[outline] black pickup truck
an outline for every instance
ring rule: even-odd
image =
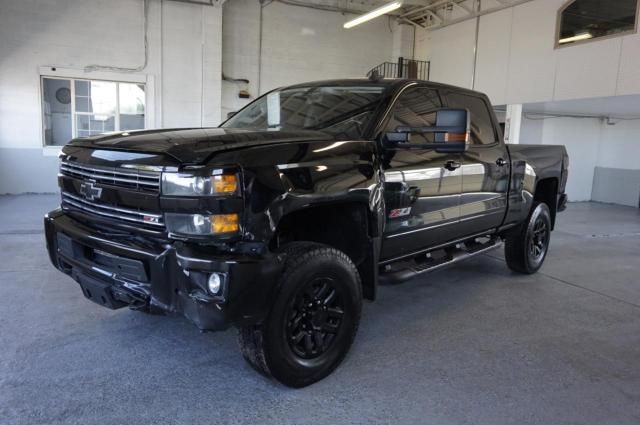
[[[44,217],[47,245],[52,264],[78,282],[86,298],[111,309],[127,307],[149,313],[178,313],[204,331],[238,327],[241,352],[253,367],[291,387],[307,386],[330,374],[342,361],[352,344],[359,324],[363,299],[375,300],[379,283],[399,282],[490,250],[504,243],[507,265],[517,273],[535,273],[544,262],[557,211],[565,209],[568,159],[564,146],[505,145],[489,100],[484,94],[450,86],[415,80],[354,79],[308,83],[274,90],[251,103],[217,128],[147,130],[74,139],[62,150],[59,177],[61,206]]]

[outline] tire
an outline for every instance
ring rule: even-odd
[[[544,262],[547,254],[550,240],[551,224],[551,218],[548,206],[544,203],[537,203],[532,207],[532,211],[526,223],[522,227],[520,231],[507,236],[505,244],[505,256],[508,267],[513,271],[524,274],[532,274],[538,271]]]
[[[239,329],[239,344],[244,358],[257,371],[278,381],[287,386],[297,388],[308,386],[328,376],[345,358],[355,337],[360,319],[362,304],[361,282],[356,267],[345,253],[328,246],[315,243],[297,242],[286,245],[281,252],[286,256],[284,269],[279,282],[279,292],[265,321],[258,325]]]

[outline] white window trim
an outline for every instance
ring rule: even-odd
[[[42,145],[43,156],[56,156],[60,154],[63,146],[49,146],[45,145],[44,123],[43,96],[42,78],[101,80],[113,82],[136,83],[145,84],[145,129],[153,128],[155,121],[155,96],[154,76],[140,73],[122,73],[99,71],[87,72],[81,69],[65,68],[53,66],[39,66],[38,80],[39,106],[41,117],[39,122]],[[72,112],[72,128],[75,128],[75,114]],[[75,100],[72,94],[72,110],[73,112]]]
[[[636,18],[634,28],[631,30],[613,34],[578,41],[566,44],[559,44],[561,30],[562,14],[569,6],[578,0],[567,0],[557,12],[556,21],[556,28],[554,44],[554,49],[562,49],[567,47],[589,43],[636,34],[638,31],[640,16],[640,0],[636,0]]]

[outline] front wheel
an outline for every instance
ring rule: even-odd
[[[284,247],[283,253],[286,257],[284,271],[280,280],[279,293],[265,322],[260,325],[239,329],[239,341],[242,353],[252,367],[290,387],[304,387],[320,380],[330,374],[344,359],[354,339],[359,324],[362,300],[360,279],[354,264],[343,252],[327,246],[314,243],[298,242]]]
[[[506,238],[505,247],[505,256],[507,264],[510,269],[519,273],[532,274],[538,271],[542,265],[546,257],[550,241],[551,223],[551,218],[548,206],[543,203],[534,204],[534,206],[527,222],[523,226],[520,232],[511,235]]]

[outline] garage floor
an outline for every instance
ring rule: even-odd
[[[294,391],[260,377],[245,364],[236,347],[235,332],[201,334],[185,320],[145,315],[124,309],[112,312],[85,301],[76,283],[51,267],[46,256],[41,223],[41,214],[57,204],[57,196],[0,197],[0,420],[3,424],[66,423],[300,423],[569,424],[640,424],[640,209],[593,204],[571,204],[559,221],[545,267],[535,276],[519,276],[509,272],[500,250],[399,286],[381,288],[379,301],[365,306],[360,332],[346,362],[330,377],[309,388]]]

